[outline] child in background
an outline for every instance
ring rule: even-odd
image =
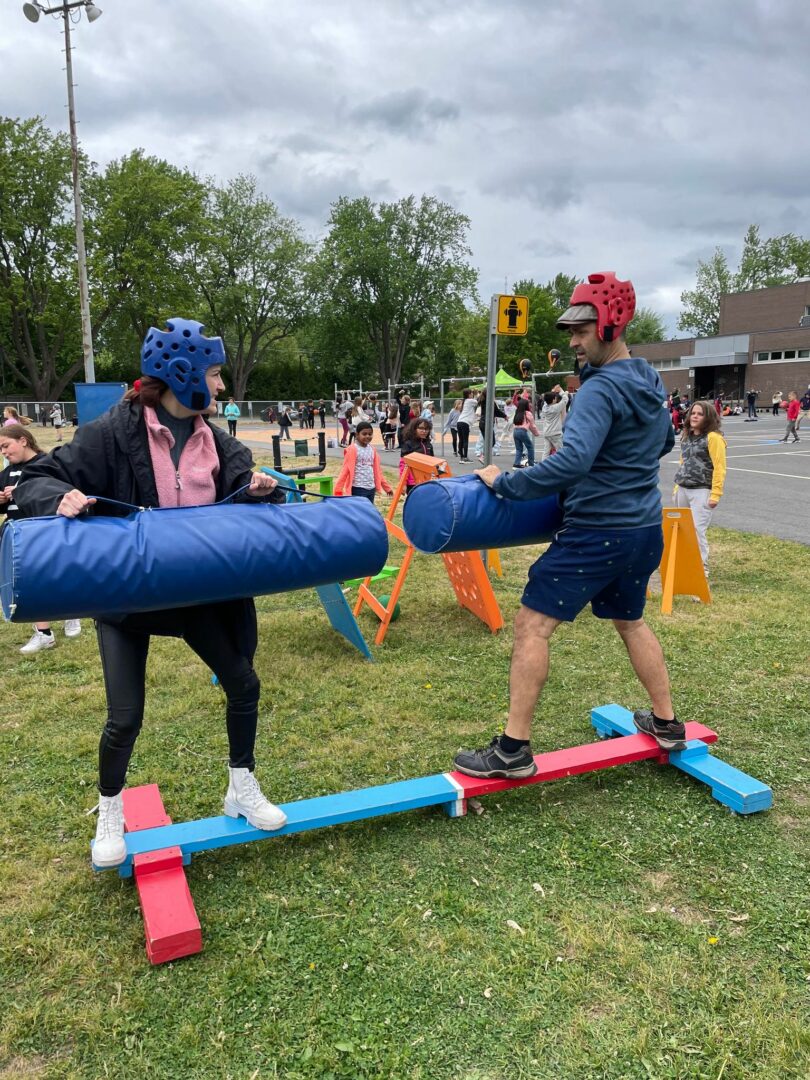
[[[797,431],[797,423],[801,408],[797,395],[794,391],[790,391],[788,395],[787,414],[786,413],[787,424],[784,437],[778,441],[787,443],[792,434],[794,443],[800,441]]]
[[[563,424],[565,419],[568,400],[568,394],[563,392],[560,386],[556,385],[552,390],[544,395],[544,403],[541,415],[541,422],[543,434],[543,446],[541,460],[554,453],[563,446]]]
[[[37,461],[45,456],[33,435],[20,424],[7,423],[0,431],[0,453],[10,464],[0,472],[0,514],[5,514],[10,521],[22,517],[14,498],[14,490],[23,477],[25,466]],[[55,638],[49,622],[39,621],[33,625],[34,632],[31,639],[18,650],[24,655],[30,655],[55,646]],[[80,620],[71,619],[64,622],[65,635],[70,638],[78,636],[81,632]]]
[[[454,456],[458,458],[458,431],[457,427],[463,404],[462,399],[457,399],[454,403],[442,430],[443,435],[449,430],[451,434]]]
[[[356,427],[356,442],[347,448],[343,464],[335,485],[335,495],[348,495],[365,497],[373,503],[377,492],[392,494],[392,489],[382,474],[378,453],[371,445],[373,434],[373,425],[367,421],[361,421]]]
[[[708,553],[707,530],[714,510],[722,496],[726,467],[726,443],[721,431],[720,420],[711,402],[695,401],[687,412],[680,444],[680,463],[675,476],[675,494],[677,506],[691,509],[704,569],[708,576]]]
[[[411,453],[420,453],[430,456],[434,456],[430,435],[433,426],[429,420],[419,418],[410,421],[404,429],[402,437],[400,466],[399,467],[400,477],[407,468],[404,458]],[[406,496],[415,485],[412,473],[408,470],[406,481]]]

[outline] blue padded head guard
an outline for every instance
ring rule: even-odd
[[[221,337],[207,337],[202,334],[203,324],[197,321],[178,318],[167,320],[167,329],[150,328],[144,341],[141,353],[141,370],[143,374],[160,379],[167,384],[182,405],[196,412],[203,412],[210,403],[211,397],[205,378],[206,370],[213,365],[225,365],[226,358]]]

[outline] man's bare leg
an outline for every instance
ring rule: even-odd
[[[494,737],[489,746],[475,750],[462,750],[455,756],[453,768],[468,775],[482,777],[528,778],[536,773],[537,766],[531,754],[529,743],[534,709],[548,674],[548,641],[560,621],[522,606],[514,623],[514,641],[510,672],[510,700],[509,717],[505,733]]]
[[[549,640],[561,621],[522,605],[515,620],[513,650],[510,669],[510,695],[509,712],[505,735],[518,740],[530,740],[532,721],[535,707],[548,675],[549,659]]]
[[[656,636],[643,619],[631,621],[612,620],[627,649],[631,663],[637,676],[649,695],[654,715],[660,720],[671,721],[675,716],[671,698],[669,677],[663,652]]]

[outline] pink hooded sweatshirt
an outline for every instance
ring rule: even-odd
[[[216,481],[220,467],[213,434],[201,415],[195,418],[193,432],[182,452],[178,468],[174,466],[169,452],[176,442],[170,430],[161,424],[154,409],[145,406],[143,411],[146,425],[150,455],[158,494],[159,506],[164,507],[210,505],[216,501]]]

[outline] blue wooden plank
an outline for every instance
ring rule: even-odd
[[[591,723],[601,734],[618,735],[625,735],[636,734],[638,730],[633,723],[632,714],[626,709],[616,704],[609,704],[591,710]]]
[[[196,852],[273,838],[323,827],[457,801],[458,792],[442,773],[437,775],[283,804],[288,821],[282,829],[272,832],[255,829],[242,818],[234,819],[225,816],[209,818],[126,834],[128,860],[118,868],[120,875],[128,878],[132,872],[132,859],[135,855],[172,846],[178,846],[185,856]]]
[[[351,644],[355,646],[367,660],[373,662],[372,654],[362,634],[351,609],[340,585],[335,583],[316,587],[316,591],[332,627],[339,633]]]
[[[736,812],[742,814],[749,814],[770,808],[773,802],[772,791],[767,785],[742,772],[708,752],[708,748],[700,740],[691,740],[684,751],[669,753],[669,763],[687,774],[711,787],[713,797]],[[593,725],[601,735],[624,735],[634,733],[636,729],[629,711],[615,704],[610,704],[593,709],[591,718]]]
[[[773,801],[772,791],[767,785],[710,754],[701,759],[695,759],[688,756],[688,752],[672,752],[669,756],[669,762],[696,779],[711,786],[713,796],[723,804],[741,814],[747,814],[770,808]]]

